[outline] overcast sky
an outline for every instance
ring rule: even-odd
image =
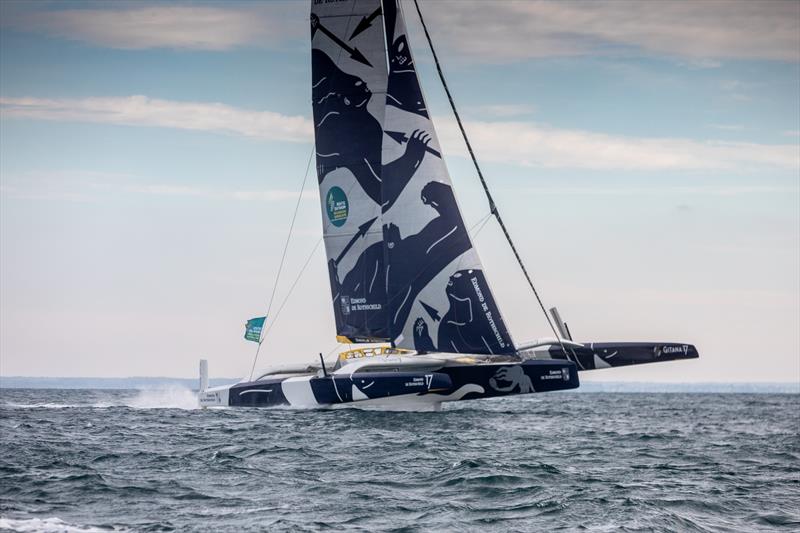
[[[491,2],[420,1],[473,145],[507,224],[547,305],[557,305],[579,341],[654,340],[697,344],[702,359],[583,374],[582,379],[664,381],[800,381],[800,2]],[[193,376],[200,356],[209,358],[212,375],[238,377],[248,373],[256,345],[242,339],[244,321],[266,311],[288,227],[312,147],[308,1],[257,3],[4,2],[0,9],[0,375],[59,376]],[[280,316],[275,312],[322,235],[313,175],[308,182],[272,314],[275,324],[262,349],[260,364],[311,360],[336,348],[324,256],[320,245]],[[422,81],[468,224],[482,220],[488,209],[444,97],[412,4],[404,5]],[[484,267],[516,341],[548,336],[548,329],[494,222],[475,238]]]

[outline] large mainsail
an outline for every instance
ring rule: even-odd
[[[330,279],[337,334],[355,342],[388,340],[384,260],[381,226],[381,156],[387,73],[381,0],[312,0],[311,19],[312,53],[312,90],[317,170],[322,208],[323,229]]]
[[[472,243],[456,200],[451,181],[417,75],[401,8],[396,0],[383,0],[387,40],[389,71],[384,123],[382,217],[386,256],[387,295],[390,334],[396,345],[424,351],[475,353],[512,353],[515,349],[485,277],[481,263]],[[409,152],[414,152],[413,165],[398,164]]]
[[[338,335],[357,341],[391,340],[395,345],[425,351],[498,354],[516,351],[491,292],[456,201],[452,185],[414,66],[402,12],[396,0],[312,0],[312,67],[317,166],[323,210],[324,233]]]

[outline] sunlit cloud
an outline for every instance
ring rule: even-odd
[[[20,30],[106,47],[125,49],[172,48],[222,51],[244,46],[276,44],[299,35],[297,30],[304,27],[304,19],[297,17],[297,27],[286,23],[286,12],[296,10],[290,3],[267,3],[246,7],[214,7],[210,5],[139,5],[131,8],[129,3],[101,9],[64,9],[25,11],[9,15],[4,26]]]
[[[528,122],[503,122],[473,121],[466,124],[467,131],[479,159],[534,167],[612,170],[639,170],[656,171],[679,170],[735,171],[765,167],[800,171],[800,150],[796,144],[772,145],[747,142],[707,141],[676,138],[647,138],[616,135],[580,130],[572,130],[547,127]],[[444,149],[450,154],[467,155],[458,129],[453,120],[439,120]]]
[[[626,54],[655,54],[680,58],[691,68],[715,68],[721,66],[718,60],[733,58],[800,61],[800,34],[797,30],[800,2],[773,0],[750,2],[732,0],[710,0],[650,2],[529,0],[525,1],[495,1],[488,10],[484,2],[424,2],[422,8],[435,40],[448,49],[448,55],[481,62],[498,63],[532,58]],[[14,29],[106,47],[128,49],[168,48],[224,51],[243,46],[262,46],[307,38],[308,3],[304,2],[267,2],[262,4],[180,4],[176,5],[119,3],[111,7],[88,9],[66,8],[26,10],[16,13],[7,13],[3,25]],[[412,30],[416,30],[416,13],[412,4],[404,2],[406,15]]]
[[[796,28],[800,15],[800,3],[791,1],[744,2],[735,0],[696,0],[691,2],[675,1],[652,2],[608,1],[561,1],[493,2],[490,10],[481,2],[459,2],[456,8],[452,2],[427,2],[422,9],[436,41],[448,47],[448,55],[493,63],[543,57],[628,54],[653,54],[687,58],[694,67],[717,67],[720,63],[708,59],[737,58],[800,61],[800,33]]]
[[[88,171],[42,171],[5,175],[0,190],[0,196],[7,198],[29,200],[56,200],[74,202],[99,202],[111,196],[126,195],[138,195],[158,197],[176,197],[231,201],[258,202],[276,202],[297,201],[299,194],[304,201],[318,201],[317,189],[307,185],[301,194],[297,190],[279,188],[245,189],[194,184],[186,185],[153,180],[149,177],[131,174]]]
[[[465,110],[470,114],[494,118],[502,118],[517,117],[534,114],[536,110],[535,106],[528,104],[490,104],[471,107]]]
[[[312,138],[313,127],[310,119],[300,116],[289,116],[269,111],[258,111],[238,108],[219,103],[172,101],[137,95],[126,97],[93,97],[81,99],[66,99],[18,98],[0,97],[0,118],[13,118],[132,125],[227,133],[275,141],[307,142]]]
[[[773,145],[744,142],[671,138],[644,138],[542,126],[532,122],[498,121],[467,121],[466,127],[480,159],[532,167],[614,170],[722,170],[731,171],[758,168],[800,169],[800,152],[796,144]],[[244,109],[217,103],[183,102],[148,98],[144,96],[100,97],[74,99],[0,98],[0,118],[52,120],[171,128],[229,134],[272,141],[309,142],[313,141],[313,126],[309,118],[298,116],[287,116],[275,112]],[[450,155],[467,156],[458,129],[452,118],[435,118],[446,152]]]

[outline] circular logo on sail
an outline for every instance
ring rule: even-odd
[[[325,202],[327,215],[329,219],[334,226],[340,227],[346,222],[349,211],[349,206],[347,198],[344,192],[341,188],[334,186],[327,193]]]

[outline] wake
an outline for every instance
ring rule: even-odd
[[[75,409],[84,408],[104,409],[125,407],[135,409],[175,409],[190,410],[199,409],[196,393],[187,387],[169,386],[169,387],[138,389],[132,395],[130,390],[121,395],[120,391],[115,395],[111,390],[106,394],[111,397],[100,399],[95,397],[85,403],[67,403],[49,402],[25,403],[3,402],[0,406],[9,409]],[[91,396],[97,396],[94,392]]]

